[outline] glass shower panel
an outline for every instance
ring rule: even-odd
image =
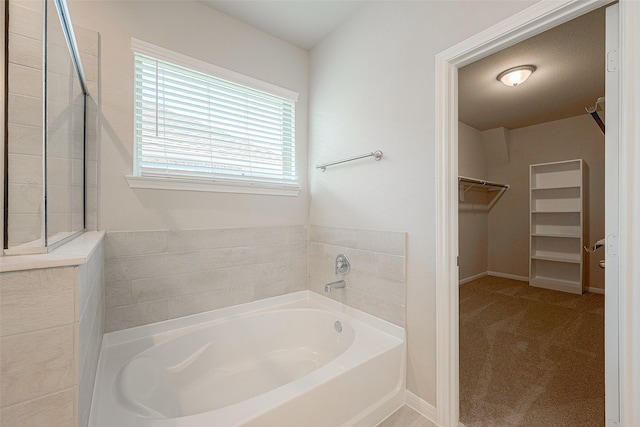
[[[84,144],[85,98],[78,74],[70,53],[67,39],[53,0],[47,0],[46,66],[45,94],[46,98],[46,131],[45,136],[46,158],[45,164],[46,178],[46,227],[47,245],[50,246],[84,229]]]
[[[8,9],[8,21],[6,43],[7,94],[6,141],[7,166],[5,170],[7,187],[5,198],[4,251],[6,255],[37,253],[44,253],[57,243],[85,230],[85,118],[86,86],[83,79],[79,57],[64,0],[23,1],[11,0],[5,3]]]

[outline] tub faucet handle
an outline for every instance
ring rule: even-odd
[[[349,258],[347,256],[343,254],[339,254],[336,259],[335,274],[338,274],[345,275],[349,273],[351,267]]]

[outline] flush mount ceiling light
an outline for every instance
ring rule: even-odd
[[[516,86],[521,84],[528,79],[531,74],[536,70],[536,67],[532,65],[524,65],[505,70],[498,75],[497,79],[507,86]]]

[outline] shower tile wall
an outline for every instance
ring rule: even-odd
[[[18,2],[12,1],[7,3],[10,18],[8,28],[8,120],[7,124],[9,161],[8,168],[8,183],[9,207],[7,219],[12,230],[8,235],[9,247],[41,239],[42,175],[42,145],[42,118],[43,114],[42,97],[43,88],[42,83],[42,2]]]
[[[406,284],[406,233],[375,231],[341,228],[310,226],[309,235],[309,268],[310,274],[309,289],[355,308],[403,327],[405,326]],[[324,284],[343,278],[335,273],[335,261],[337,254],[345,254],[351,259],[351,272],[344,277],[348,287],[328,293],[324,293]]]
[[[106,332],[114,331],[297,291],[307,289],[307,226],[285,226],[247,228],[163,231],[107,232],[105,251],[106,257],[105,276]]]
[[[58,427],[87,426],[94,381],[103,332],[103,252],[101,242],[85,263],[77,266],[38,269],[0,273],[0,346],[2,350],[0,365],[0,423],[3,426],[54,426]]]

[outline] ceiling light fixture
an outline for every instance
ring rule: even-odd
[[[498,75],[497,79],[507,86],[515,87],[521,84],[528,79],[531,74],[536,70],[536,67],[532,65],[524,65],[505,70]]]

